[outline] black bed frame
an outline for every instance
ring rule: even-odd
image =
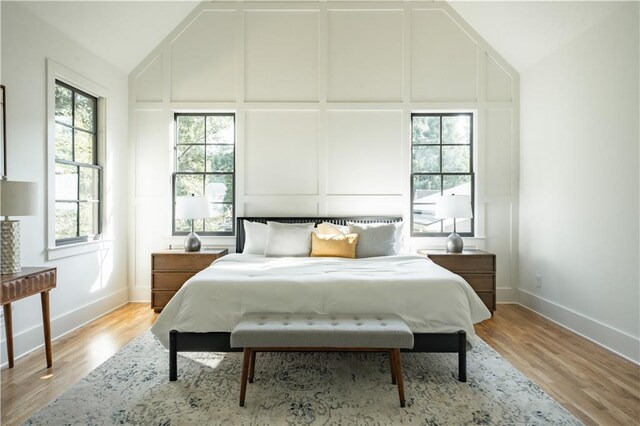
[[[230,332],[212,332],[200,333],[171,330],[169,338],[170,343],[169,352],[169,377],[171,382],[177,380],[177,352],[240,352],[243,348],[230,348]],[[466,383],[466,334],[464,330],[452,333],[414,333],[414,348],[403,352],[419,352],[458,353],[458,380]],[[323,222],[329,222],[334,224],[345,225],[349,222],[360,223],[395,223],[401,221],[402,217],[266,217],[238,217],[236,229],[236,252],[241,253],[244,247],[245,236],[243,220],[265,223],[271,221],[282,223],[303,223],[314,222],[316,225]]]

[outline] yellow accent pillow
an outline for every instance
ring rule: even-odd
[[[312,244],[311,257],[331,257],[356,258],[356,249],[358,238],[358,234],[327,235],[312,233]]]

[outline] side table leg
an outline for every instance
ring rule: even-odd
[[[4,317],[5,328],[7,349],[8,365],[9,368],[13,368],[14,364],[13,344],[12,317],[11,303],[6,303],[8,304],[3,305]]]
[[[49,298],[49,292],[48,290],[41,293],[41,298],[43,321],[44,335],[46,354],[47,369],[52,367],[52,359],[51,338],[50,321]]]

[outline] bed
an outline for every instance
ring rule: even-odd
[[[263,256],[242,254],[245,240],[243,221],[263,222],[274,221],[282,223],[328,222],[343,225],[349,222],[366,223],[379,222],[392,223],[402,221],[399,217],[309,218],[268,218],[242,217],[237,219],[236,254],[226,255],[190,279],[164,308],[152,328],[152,332],[170,352],[170,379],[175,380],[177,373],[177,353],[192,351],[230,352],[237,350],[230,347],[230,332],[243,314],[254,312],[295,313],[305,312],[334,314],[349,313],[395,313],[403,317],[414,334],[414,352],[453,352],[458,354],[460,381],[466,381],[466,344],[473,344],[475,337],[473,324],[490,318],[490,313],[476,294],[463,279],[423,257],[411,255],[400,255],[359,259],[321,258],[267,258]]]

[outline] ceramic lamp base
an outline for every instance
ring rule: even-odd
[[[20,230],[19,221],[15,220],[2,220],[0,227],[0,239],[1,237],[0,248],[1,263],[0,272],[3,274],[11,274],[19,272],[21,269],[21,263],[20,254],[21,250],[20,241]]]
[[[462,238],[455,232],[450,234],[446,242],[446,251],[450,253],[462,253],[464,244]]]
[[[197,252],[201,250],[201,241],[199,237],[196,233],[192,231],[185,239],[184,246],[185,252]]]

